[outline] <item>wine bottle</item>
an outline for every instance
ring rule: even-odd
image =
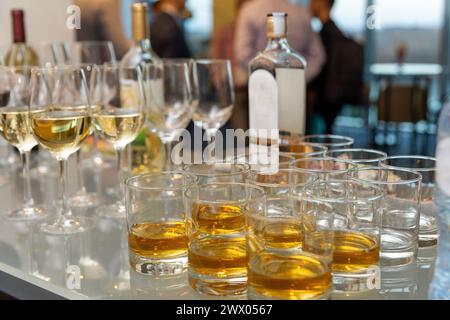
[[[5,56],[5,65],[10,66],[39,66],[39,61],[38,56],[34,50],[26,44],[26,36],[24,20],[24,11],[20,9],[11,9],[13,44],[10,49]]]
[[[134,67],[148,63],[162,63],[157,55],[152,49],[149,34],[148,11],[148,7],[146,3],[132,3],[132,33],[133,43],[131,47],[121,60],[120,65],[124,67]],[[132,168],[133,174],[145,173],[149,172],[162,171],[165,161],[164,146],[158,136],[145,127],[131,145]]]
[[[252,60],[249,65],[249,109],[251,134],[250,135],[250,146],[251,154],[269,154],[270,164],[265,170],[277,170],[278,148],[280,135],[299,134],[304,136],[305,130],[306,96],[306,62],[304,58],[290,47],[287,38],[287,13],[278,12],[267,15],[267,31],[268,43],[265,49]]]

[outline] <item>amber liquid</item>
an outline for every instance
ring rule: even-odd
[[[300,224],[288,223],[280,222],[266,225],[262,230],[258,236],[263,239],[265,248],[286,249],[300,249],[302,246],[302,236]]]
[[[188,241],[186,226],[184,222],[165,222],[159,223],[146,222],[142,223],[134,224],[129,231],[128,241],[131,252],[138,256],[150,258],[162,259],[166,258],[167,259],[174,258],[186,255],[187,251]]]
[[[378,239],[376,237],[356,232],[336,231],[334,238],[333,269],[334,272],[351,272],[356,271],[370,267],[370,266],[378,264],[379,260],[380,247]]]
[[[190,240],[188,257],[190,269],[196,273],[221,278],[236,276],[246,275],[246,265],[247,259],[245,237],[237,235],[218,235],[208,237]]]
[[[250,297],[254,295],[272,299],[295,300],[299,300],[323,298],[327,298],[332,286],[332,278],[329,266],[316,257],[299,251],[297,254],[288,253],[288,254],[268,252],[263,251],[257,254],[250,259],[248,269],[248,281]]]
[[[243,231],[245,224],[245,216],[240,207],[229,205],[220,205],[216,206],[200,204],[194,204],[193,213],[193,220],[201,232],[212,234],[230,233]]]
[[[291,154],[298,159],[302,158],[301,154],[305,154],[312,153],[313,149],[309,146],[303,145],[295,145],[295,143],[292,144],[287,144],[285,145],[281,144],[279,148],[281,153],[282,152],[289,153]]]

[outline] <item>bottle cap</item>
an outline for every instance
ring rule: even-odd
[[[269,38],[282,37],[286,37],[287,35],[287,20],[288,14],[283,12],[276,12],[268,14],[267,21],[267,35]]]
[[[148,28],[149,30],[148,21],[148,7],[146,3],[132,3],[132,34],[133,40],[138,41],[148,38]]]

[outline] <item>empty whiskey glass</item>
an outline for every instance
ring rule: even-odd
[[[355,169],[356,166],[350,162],[327,157],[323,158],[307,158],[301,159],[291,162],[290,168],[294,169],[299,172],[306,176],[309,175],[311,179],[315,178],[320,180],[341,179],[347,179],[349,171]]]
[[[246,238],[247,242],[248,296],[251,299],[309,300],[314,299],[327,299],[331,293],[332,287],[331,265],[333,248],[333,215],[332,208],[324,203],[309,201],[307,206],[305,201],[302,206],[300,201],[290,195],[268,198],[266,211],[250,212],[247,216],[247,225]],[[305,240],[307,244],[314,239],[314,246],[305,246]],[[303,221],[307,221],[306,225]]]
[[[385,200],[383,204],[381,244],[381,264],[385,267],[397,267],[407,265],[414,262],[417,256],[420,214],[420,199],[422,179],[421,174],[410,170],[381,167],[367,167],[360,168],[350,173],[353,180],[365,183],[369,183],[382,188],[385,194]]]
[[[187,269],[187,257],[188,235],[184,203],[184,193],[187,188],[195,184],[197,180],[194,176],[178,172],[166,172],[159,174],[150,174],[137,176],[127,179],[125,184],[126,194],[125,200],[127,216],[130,266],[140,274],[153,275],[172,275],[181,273]]]
[[[332,265],[334,286],[336,291],[357,292],[375,289],[380,280],[379,274],[381,220],[382,207],[384,199],[384,194],[381,188],[371,185],[349,180],[331,180],[315,182],[304,187],[298,188],[297,192],[302,198],[323,202],[331,206],[334,213],[334,222],[333,226],[334,236],[333,265]],[[314,240],[312,241],[309,245],[315,246]]]
[[[436,245],[439,237],[436,216],[437,212],[435,204],[435,182],[436,160],[435,158],[420,156],[396,156],[392,157],[388,157],[382,166],[407,169],[420,173],[422,176],[421,199],[420,206],[421,206],[420,215],[419,238],[419,247],[428,247]]]
[[[249,213],[265,211],[266,197],[263,189],[248,184],[230,183],[213,183],[189,188],[186,192],[186,210],[190,224],[188,255],[188,276],[191,287],[199,293],[217,296],[229,296],[245,294],[247,289],[247,258],[245,236],[246,217]]]

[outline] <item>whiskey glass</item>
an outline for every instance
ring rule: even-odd
[[[303,198],[326,203],[332,207],[334,212],[334,221],[333,225],[334,239],[333,261],[332,266],[334,287],[336,291],[358,292],[376,289],[376,286],[379,282],[380,238],[381,232],[381,222],[384,194],[382,189],[372,185],[349,180],[331,180],[327,181],[318,181],[304,187],[300,186],[295,192]],[[309,245],[316,246],[313,240]]]
[[[205,184],[219,182],[223,183],[227,182],[240,183],[245,183],[248,176],[250,172],[250,165],[243,163],[235,163],[232,161],[226,161],[222,162],[216,162],[197,164],[189,164],[183,166],[183,171],[190,174],[195,175],[198,179],[198,184]]]
[[[420,208],[419,243],[419,247],[429,247],[437,245],[439,235],[436,217],[437,210],[435,204],[435,183],[436,159],[431,157],[417,156],[395,156],[393,157],[388,157],[382,166],[387,167],[408,169],[420,173],[422,176],[422,180]]]
[[[297,159],[307,158],[314,157],[324,157],[328,149],[326,146],[317,145],[302,141],[302,137],[298,135],[294,134],[284,134],[280,133],[280,138],[279,149],[280,153],[285,154],[292,156]]]
[[[346,148],[352,148],[355,139],[348,137],[336,135],[330,135],[324,134],[326,135],[311,135],[305,136],[300,139],[301,142],[306,142],[311,144],[325,147],[329,150],[341,149]]]
[[[420,217],[420,197],[421,193],[422,177],[420,173],[414,171],[403,169],[380,167],[363,167],[353,171],[350,174],[353,180],[365,183],[370,183],[383,189],[385,193],[385,200],[383,204],[381,246],[381,264],[385,267],[399,267],[415,262],[418,251],[418,241]]]
[[[132,177],[126,180],[125,186],[126,190],[125,201],[127,216],[129,253],[130,265],[132,269],[141,274],[148,275],[173,275],[183,273],[187,268],[187,256],[188,236],[184,203],[184,193],[186,189],[196,183],[196,178],[191,175],[178,172],[165,172],[160,174],[149,174]]]
[[[289,168],[290,163],[296,159],[291,155],[284,153],[277,152],[277,149],[273,152],[261,152],[253,153],[248,151],[242,154],[238,154],[235,159],[235,163],[242,163],[246,164],[250,166],[251,172],[268,172],[277,171],[278,169]]]
[[[291,194],[267,199],[267,210],[250,212],[247,216],[247,227],[246,234],[248,258],[247,262],[248,276],[248,298],[256,300],[301,300],[324,299],[329,298],[332,288],[331,264],[333,251],[333,211],[329,205],[315,201],[303,202]],[[314,239],[315,246],[304,246]]]
[[[245,233],[246,215],[252,212],[259,212],[265,210],[266,198],[264,190],[258,187],[240,183],[213,183],[189,188],[186,192],[186,210],[190,226],[188,256],[188,276],[190,286],[199,293],[216,296],[237,296],[245,294],[247,289],[247,259]]]
[[[373,167],[382,165],[386,161],[387,153],[376,150],[366,149],[339,149],[337,150],[331,150],[326,153],[326,156],[329,157],[344,161],[348,161],[355,164],[359,167],[364,166],[371,166]]]

